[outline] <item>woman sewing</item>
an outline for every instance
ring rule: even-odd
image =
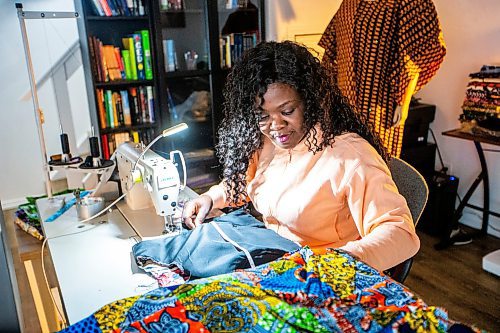
[[[183,215],[185,224],[192,229],[202,223],[211,209],[239,205],[250,201],[262,215],[267,228],[274,230],[281,236],[310,247],[316,252],[323,252],[328,248],[340,248],[379,270],[385,270],[412,256],[418,251],[419,243],[406,201],[398,192],[386,164],[388,157],[380,142],[342,96],[326,68],[305,47],[288,41],[284,42],[265,42],[246,52],[230,73],[225,87],[224,119],[218,132],[219,140],[216,149],[223,168],[223,181],[195,199],[185,204]]]

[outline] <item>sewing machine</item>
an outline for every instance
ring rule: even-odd
[[[186,186],[186,165],[182,153],[178,150],[170,152],[169,159],[165,158],[150,150],[144,151],[143,145],[127,142],[118,147],[115,154],[122,191],[128,193],[125,197],[125,202],[129,209],[124,209],[127,211],[140,211],[144,210],[152,212],[154,207],[154,212],[157,216],[164,217],[162,234],[172,236],[180,233],[181,229],[181,212],[179,209],[179,197],[180,193]],[[183,179],[182,184],[175,160],[176,155],[181,162],[183,174]],[[144,219],[139,223],[155,223],[150,219]],[[119,208],[123,209],[122,204]]]

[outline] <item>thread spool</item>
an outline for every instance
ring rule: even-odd
[[[100,157],[100,151],[99,147],[98,138],[96,137],[90,137],[89,139],[91,156],[94,158],[96,158]]]
[[[69,155],[70,151],[68,135],[66,133],[62,133],[60,136],[61,143],[62,149],[62,153],[65,154]]]

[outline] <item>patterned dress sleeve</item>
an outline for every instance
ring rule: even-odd
[[[422,88],[435,75],[444,59],[446,53],[446,49],[436,9],[432,0],[405,0],[400,2],[399,19],[399,28],[398,32],[400,61],[403,72],[407,74],[401,77],[399,81],[399,86],[397,90],[397,99],[400,104],[403,100],[409,84],[418,74],[418,80],[412,94]],[[401,75],[401,73],[393,73],[396,75]]]
[[[331,20],[324,32],[318,44],[320,46],[325,50],[324,55],[323,53],[322,63],[326,66],[330,68],[335,76],[336,76],[338,70],[336,65],[337,51],[336,37],[335,22],[335,15]]]

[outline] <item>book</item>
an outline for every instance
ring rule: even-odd
[[[113,124],[111,127],[114,128],[119,126],[119,123],[118,110],[116,106],[116,93],[114,92],[112,92],[111,97],[111,105]]]
[[[147,120],[148,110],[147,97],[144,86],[140,86],[139,88],[138,86],[138,97],[139,105],[141,113],[140,115],[141,123],[145,123]]]
[[[119,72],[120,70],[121,79],[125,79],[126,78],[125,73],[124,65],[120,50],[120,48],[116,47],[114,47],[116,61],[117,61]]]
[[[130,104],[132,120],[133,124],[140,124],[142,123],[141,118],[142,113],[139,104],[139,100],[137,94],[137,89],[138,88],[134,87],[133,88],[129,88]]]
[[[104,47],[103,43],[99,40],[98,41],[98,52],[101,65],[102,69],[102,81],[100,82],[105,82],[109,81],[109,73],[106,61],[104,54]]]
[[[108,160],[110,159],[110,155],[109,148],[108,138],[106,134],[102,134],[104,135],[101,135],[101,143],[102,149],[103,147],[102,154],[104,159]]]
[[[129,50],[122,50],[121,52],[122,56],[125,74],[125,78],[128,80],[132,80],[132,73],[130,59],[130,54]]]
[[[103,57],[105,65],[107,69],[108,77],[110,81],[121,79],[121,74],[114,50],[114,46],[110,45],[103,45],[102,49],[103,51]]]
[[[121,94],[118,92],[113,92],[113,97],[115,105],[117,118],[117,126],[121,126],[124,125],[124,114],[123,112]]]
[[[134,45],[134,41],[132,37],[126,37],[121,39],[125,49],[129,51],[130,58],[131,78],[133,80],[137,80],[138,78],[135,49]]]
[[[154,123],[155,119],[154,114],[154,102],[153,87],[151,86],[146,86],[146,92],[148,108],[148,113],[147,118],[150,123]]]
[[[99,89],[97,91],[98,105],[99,119],[102,130],[108,127],[106,116],[105,102],[103,90]]]
[[[102,8],[105,14],[105,16],[112,16],[112,12],[106,0],[98,0],[101,5]]]
[[[124,124],[128,126],[133,124],[132,123],[131,112],[129,102],[128,92],[126,90],[122,90],[120,91],[122,104],[123,112]]]
[[[137,33],[133,33],[135,34],[132,34],[133,42],[135,53],[135,57],[137,69],[137,76],[139,80],[144,80],[145,78],[144,59],[144,55],[142,45],[142,39],[141,34]]]
[[[101,16],[105,16],[105,13],[100,3],[99,4],[99,0],[92,0],[93,10],[96,15]]]
[[[106,108],[107,120],[109,124],[109,127],[113,128],[115,127],[114,114],[114,106],[113,102],[112,91],[110,90],[106,90],[105,98],[106,102]]]
[[[132,15],[130,11],[126,0],[117,0],[120,2],[120,6],[122,10],[124,16],[130,16]]]
[[[99,81],[100,79],[100,74],[98,68],[98,60],[96,56],[96,52],[94,48],[94,37],[89,35],[88,40],[89,49],[91,61],[91,70],[94,77]]]
[[[171,72],[176,70],[177,68],[176,53],[175,48],[175,44],[174,40],[170,39],[166,39],[168,40],[163,40],[164,55],[165,65],[165,69],[167,72]]]
[[[138,143],[140,142],[139,137],[139,133],[136,131],[131,131],[132,139],[132,140],[134,143]]]
[[[150,43],[150,37],[149,30],[145,29],[140,31],[141,35],[143,51],[144,55],[144,63],[145,77],[148,81],[153,79],[153,74],[152,61]]]

